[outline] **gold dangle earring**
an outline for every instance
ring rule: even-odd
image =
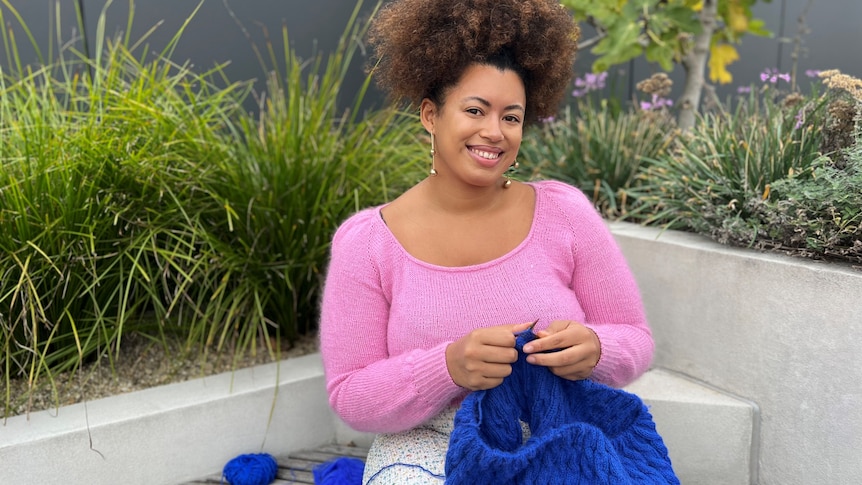
[[[430,151],[431,159],[431,168],[429,172],[430,176],[437,176],[437,171],[436,171],[434,162],[435,158],[436,151],[435,146],[435,138],[433,133],[431,133],[431,147]]]
[[[504,189],[508,188],[512,185],[512,181],[509,175],[513,173],[519,168],[519,164],[517,158],[507,171],[505,175],[506,179],[503,185]]]

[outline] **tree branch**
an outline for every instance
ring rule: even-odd
[[[704,0],[700,16],[701,32],[695,36],[692,49],[682,58],[682,64],[686,72],[684,90],[678,104],[680,108],[678,119],[678,126],[685,131],[689,130],[694,126],[696,113],[699,107],[704,84],[706,66],[709,55],[711,40],[717,24],[717,0]]]
[[[608,35],[604,32],[600,32],[595,36],[591,38],[578,42],[578,49],[581,50],[588,49],[603,40]]]

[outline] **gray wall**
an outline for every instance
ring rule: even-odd
[[[173,56],[174,61],[190,60],[201,70],[228,60],[232,63],[224,70],[231,80],[261,79],[264,71],[251,49],[253,42],[262,48],[265,43],[264,28],[280,45],[282,24],[287,26],[293,46],[304,58],[311,54],[315,46],[325,51],[333,48],[354,5],[353,0],[206,0],[186,31]],[[800,76],[807,69],[838,69],[862,79],[862,4],[859,0],[814,0],[805,22],[812,32],[803,36],[806,51],[798,63]],[[765,20],[768,28],[776,34],[774,38],[746,37],[739,48],[742,59],[729,68],[734,76],[734,85],[717,89],[720,95],[732,94],[739,84],[759,83],[759,74],[765,67],[777,67],[784,71],[790,70],[792,45],[779,42],[779,35],[792,39],[797,33],[797,19],[810,0],[772,0],[771,4],[759,2],[754,8],[755,16]],[[132,38],[136,39],[160,21],[164,21],[150,42],[154,50],[160,50],[198,4],[198,0],[148,0],[137,2]],[[54,31],[52,27],[56,0],[11,0],[11,4],[17,9],[45,52]],[[114,34],[125,28],[128,12],[128,1],[116,0],[108,10],[107,33]],[[60,9],[63,41],[68,41],[77,30],[73,0],[62,0]],[[642,61],[623,66],[624,75],[619,85],[626,87],[650,75],[655,68]],[[84,0],[88,38],[92,45],[100,12],[106,4],[106,0]],[[349,99],[363,78],[361,60],[350,71],[346,89]],[[15,30],[20,45],[26,42],[23,33],[6,8],[3,6],[6,24]],[[575,65],[579,74],[589,69],[591,58],[585,52]],[[251,35],[251,39],[247,38],[230,14],[226,5],[232,9]],[[32,50],[23,44],[20,49],[25,60],[37,60]],[[0,66],[6,66],[6,55],[3,48],[0,52]],[[376,0],[365,0],[364,12],[368,12]],[[681,84],[681,69],[677,69],[672,77]]]
[[[301,57],[310,58],[316,50],[327,53],[333,50],[356,4],[353,0],[205,0],[187,27],[171,58],[179,63],[189,60],[200,73],[222,62],[231,61],[223,71],[231,81],[263,79],[267,70],[273,67],[267,56],[264,68],[253,51],[254,45],[266,55],[267,32],[272,41],[279,65],[284,67],[282,27],[287,27],[291,44]],[[161,22],[156,31],[147,41],[153,56],[165,47],[198,5],[199,0],[140,0],[135,3],[134,20],[131,38],[133,42]],[[47,57],[52,44],[55,57],[57,53],[55,0],[10,0],[37,41],[43,57]],[[129,13],[129,0],[114,0],[107,9],[105,30],[109,38],[122,33],[127,24]],[[78,0],[60,0],[60,23],[63,42],[80,38],[75,6]],[[104,0],[84,0],[85,24],[90,51],[94,49],[99,17],[108,2]],[[22,28],[6,8],[0,4],[7,26],[14,31],[23,62],[38,63],[38,57],[26,38]],[[350,102],[364,78],[364,58],[355,61],[348,75],[345,101]],[[364,0],[362,14],[368,16],[376,0]],[[5,48],[0,50],[0,66],[8,70]],[[83,51],[83,43],[79,41],[74,45]]]
[[[862,293],[862,272],[846,264],[804,260],[777,254],[724,246],[698,235],[616,222],[610,226],[638,281],[657,347],[653,366],[678,372],[756,404],[759,409],[759,430],[755,436],[755,453],[760,485],[845,485],[862,483],[862,380],[862,353],[857,349],[862,337],[859,297]]]
[[[802,44],[797,70],[801,86],[806,87],[810,81],[804,74],[806,70],[838,69],[847,74],[862,78],[862,0],[811,0],[811,5],[805,17],[805,26],[810,32],[801,36]],[[772,0],[769,4],[760,0],[753,9],[754,17],[764,20],[767,29],[774,33],[771,38],[748,36],[744,37],[741,44],[736,46],[741,59],[728,67],[734,79],[731,85],[716,85],[716,92],[722,100],[735,93],[740,85],[760,84],[759,74],[766,68],[777,68],[782,72],[789,72],[792,67],[791,53],[794,47],[789,41],[798,36],[800,15],[806,10],[809,0]],[[611,71],[619,76],[617,94],[630,99],[634,84],[661,69],[641,59],[626,66],[618,66]],[[586,52],[577,59],[575,67],[578,74],[589,71],[593,58]],[[677,67],[671,76],[676,86],[671,97],[680,95],[684,76],[683,68]],[[590,35],[588,26],[584,31],[583,39]]]

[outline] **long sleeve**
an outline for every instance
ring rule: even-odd
[[[384,275],[379,271],[373,249],[378,246],[375,233],[370,228],[370,218],[379,217],[378,211],[366,211],[347,221],[333,239],[331,258],[325,283],[321,312],[321,346],[331,406],[342,419],[357,430],[379,432],[394,432],[414,427],[435,415],[464,391],[450,379],[445,360],[445,349],[449,342],[441,342],[427,348],[418,348],[396,355],[391,355],[387,339],[390,320],[390,304],[382,286]]]
[[[568,213],[569,222],[578,236],[573,250],[574,268],[571,285],[585,315],[583,323],[595,331],[603,345],[601,359],[593,374],[592,379],[615,387],[621,387],[631,382],[645,372],[651,363],[654,350],[654,342],[648,325],[639,290],[631,270],[605,222],[581,193],[577,192],[574,196],[576,204],[582,208]]]

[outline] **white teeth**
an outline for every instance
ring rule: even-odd
[[[499,158],[500,154],[498,153],[493,153],[482,151],[476,150],[472,150],[473,152],[474,153],[483,158],[492,160],[495,159]]]

